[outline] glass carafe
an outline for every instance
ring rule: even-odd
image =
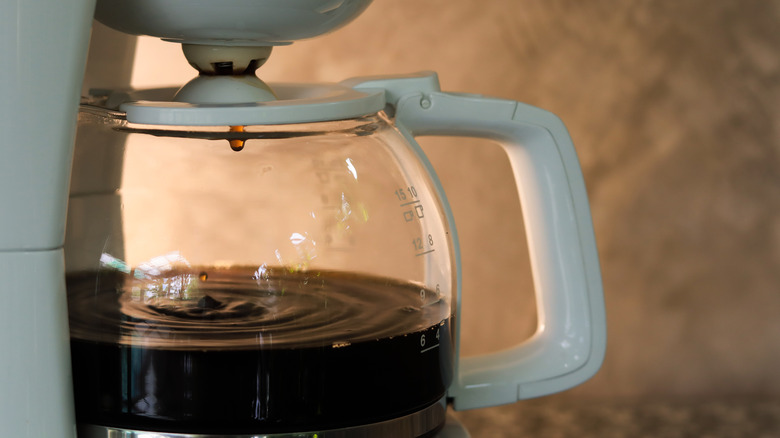
[[[385,99],[394,92],[375,92],[377,80],[343,83],[350,93],[362,89],[372,98],[345,96],[344,112],[307,121],[307,107],[296,112],[299,119],[289,123],[253,123],[243,115],[258,108],[176,105],[161,112],[156,104],[111,105],[112,98],[96,98],[82,105],[68,220],[66,259],[77,419],[85,437],[110,436],[110,430],[182,434],[247,436],[300,433],[319,436],[353,430],[342,436],[428,436],[442,426],[448,396],[457,408],[486,406],[556,391],[588,378],[600,363],[603,352],[603,320],[597,262],[580,175],[570,173],[571,156],[559,158],[555,145],[534,162],[538,147],[547,147],[533,123],[500,125],[459,122],[458,109],[475,103],[504,112],[502,102],[440,93],[412,94],[413,109]],[[539,333],[520,346],[494,355],[460,359],[457,354],[458,252],[453,221],[441,188],[426,158],[412,138],[429,127],[431,132],[533,140],[525,161],[515,152],[509,153],[517,172],[546,186],[520,184],[528,223],[541,323]],[[207,114],[208,123],[193,123],[189,116],[154,121],[182,109]],[[380,83],[396,92],[432,78],[415,77]],[[401,421],[400,429],[386,429],[387,424]],[[414,113],[431,110],[432,117]]]

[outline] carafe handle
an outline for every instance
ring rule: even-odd
[[[449,390],[455,409],[460,410],[504,404],[565,390],[589,379],[601,366],[606,348],[606,328],[602,284],[592,222],[583,178],[575,150],[566,128],[559,118],[552,113],[518,102],[471,95],[438,92],[438,80],[432,72],[397,78],[374,78],[349,84],[358,88],[385,88],[388,102],[395,110],[397,127],[411,140],[414,136],[434,135],[479,137],[499,141],[507,152],[515,178],[524,216],[537,303],[538,321],[537,331],[531,338],[507,350],[481,356],[457,358],[454,381]]]

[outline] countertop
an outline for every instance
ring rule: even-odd
[[[526,401],[516,404],[478,410],[457,412],[456,416],[467,428],[473,438],[531,437],[536,438],[586,438],[590,437],[607,438],[637,437],[646,438],[759,438],[780,437],[780,399],[681,400],[561,402],[551,402],[543,400]]]

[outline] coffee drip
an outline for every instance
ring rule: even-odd
[[[238,138],[229,139],[229,143],[232,150],[237,152],[241,151],[244,147],[246,140]],[[244,132],[244,126],[230,126],[229,130],[231,133],[235,132],[239,133]]]

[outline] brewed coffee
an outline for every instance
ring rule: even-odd
[[[72,351],[77,418],[80,423],[163,432],[236,434],[292,432],[346,427],[399,417],[424,408],[443,397],[453,375],[448,303],[431,290],[385,278],[322,271],[292,272],[277,270],[201,269],[148,279],[117,273],[83,273],[67,277],[71,319]]]

